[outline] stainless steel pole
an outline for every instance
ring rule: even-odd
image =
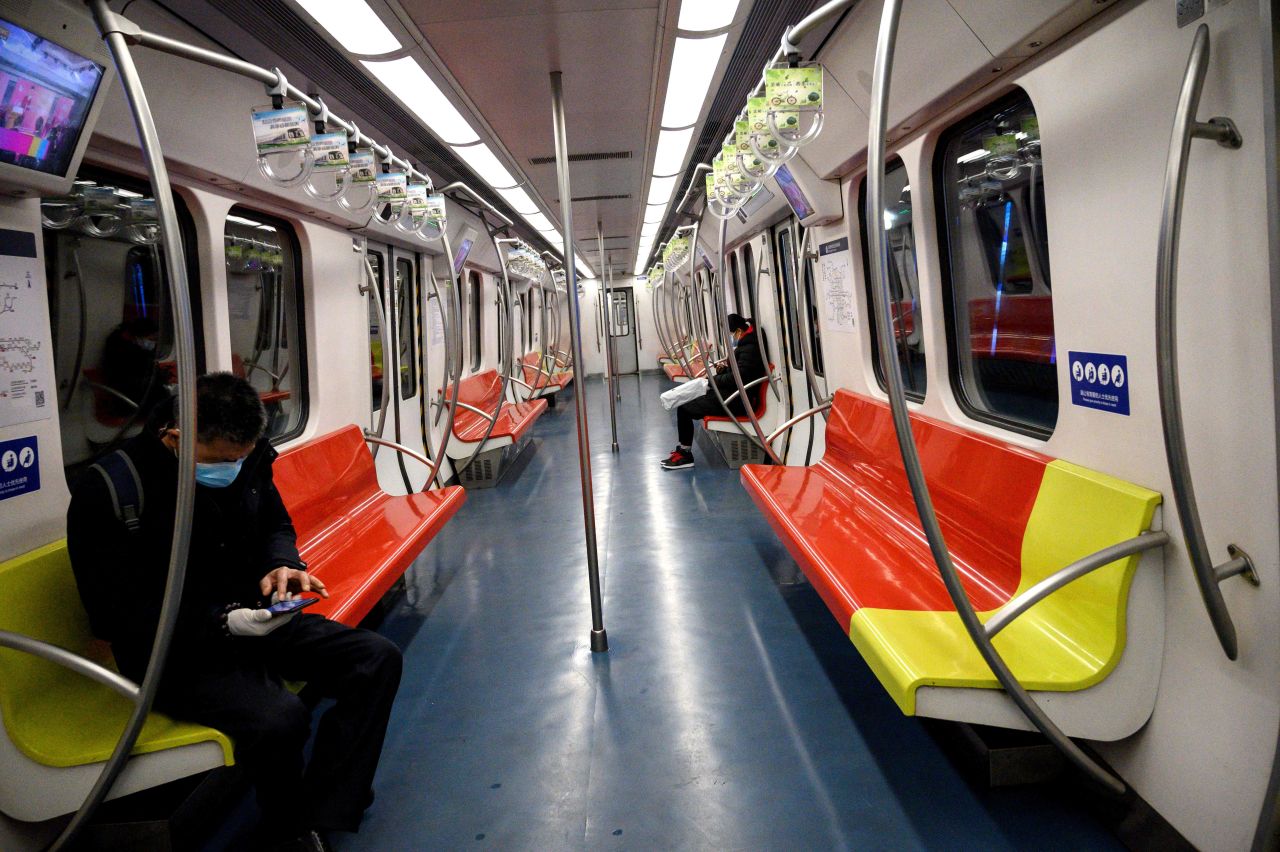
[[[952,560],[934,506],[911,429],[900,360],[896,356],[896,345],[888,285],[888,248],[885,230],[877,223],[868,229],[874,301],[877,318],[877,341],[884,370],[891,413],[906,476],[932,556],[960,620],[986,664],[1016,706],[1067,759],[1102,789],[1117,798],[1128,790],[1124,782],[1089,756],[1056,725],[1018,680],[995,647],[975,611]],[[869,126],[866,209],[878,218],[883,210],[887,132],[887,107],[902,0],[886,0],[883,8],[875,58]]]
[[[609,395],[609,406],[612,436],[612,451],[617,453],[619,449],[617,434],[616,402],[617,398],[616,379],[616,351],[612,326],[612,295],[609,285],[609,279],[605,254],[602,222],[597,222],[597,236],[601,268],[600,279],[603,306],[606,377]]]
[[[550,75],[558,184],[561,206],[566,280],[570,313],[570,332],[574,363],[580,365],[584,363],[581,344],[581,318],[573,243],[572,206],[568,159],[568,146],[565,125],[561,72],[555,71]],[[589,435],[586,401],[586,383],[579,383],[575,398],[581,489],[583,506],[588,576],[592,623],[589,646],[594,653],[608,651],[608,642],[603,620],[590,456]]]
[[[92,0],[91,7],[96,26],[105,38],[116,65],[133,117],[153,190],[162,236],[175,333],[174,348],[178,381],[177,422],[180,433],[173,537],[165,591],[149,662],[131,714],[112,752],[85,800],[53,844],[53,851],[67,848],[109,792],[126,763],[145,722],[158,688],[177,620],[184,583],[195,497],[196,383],[194,337],[185,255],[170,183],[158,135],[141,80],[120,26],[104,0]]]

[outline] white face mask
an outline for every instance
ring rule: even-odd
[[[135,343],[142,349],[146,351],[155,351],[157,344],[154,339],[140,338],[135,340]]]

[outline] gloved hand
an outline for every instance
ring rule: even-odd
[[[297,613],[291,613],[280,615],[274,615],[265,608],[255,609],[244,607],[227,612],[226,623],[228,632],[233,636],[250,637],[258,637],[267,635],[292,619]]]

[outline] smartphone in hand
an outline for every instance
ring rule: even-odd
[[[269,606],[267,610],[275,616],[291,613],[316,603],[319,602],[320,598],[294,598],[289,600],[283,600]]]

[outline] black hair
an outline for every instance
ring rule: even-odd
[[[267,415],[257,391],[244,379],[227,372],[204,374],[198,378],[196,387],[197,423],[197,439],[207,443],[222,439],[238,446],[254,445],[266,431]],[[160,404],[148,424],[156,433],[174,427],[177,421],[177,397],[168,404]]]
[[[730,331],[732,332],[747,331],[751,326],[751,321],[735,313],[730,313],[727,318]]]

